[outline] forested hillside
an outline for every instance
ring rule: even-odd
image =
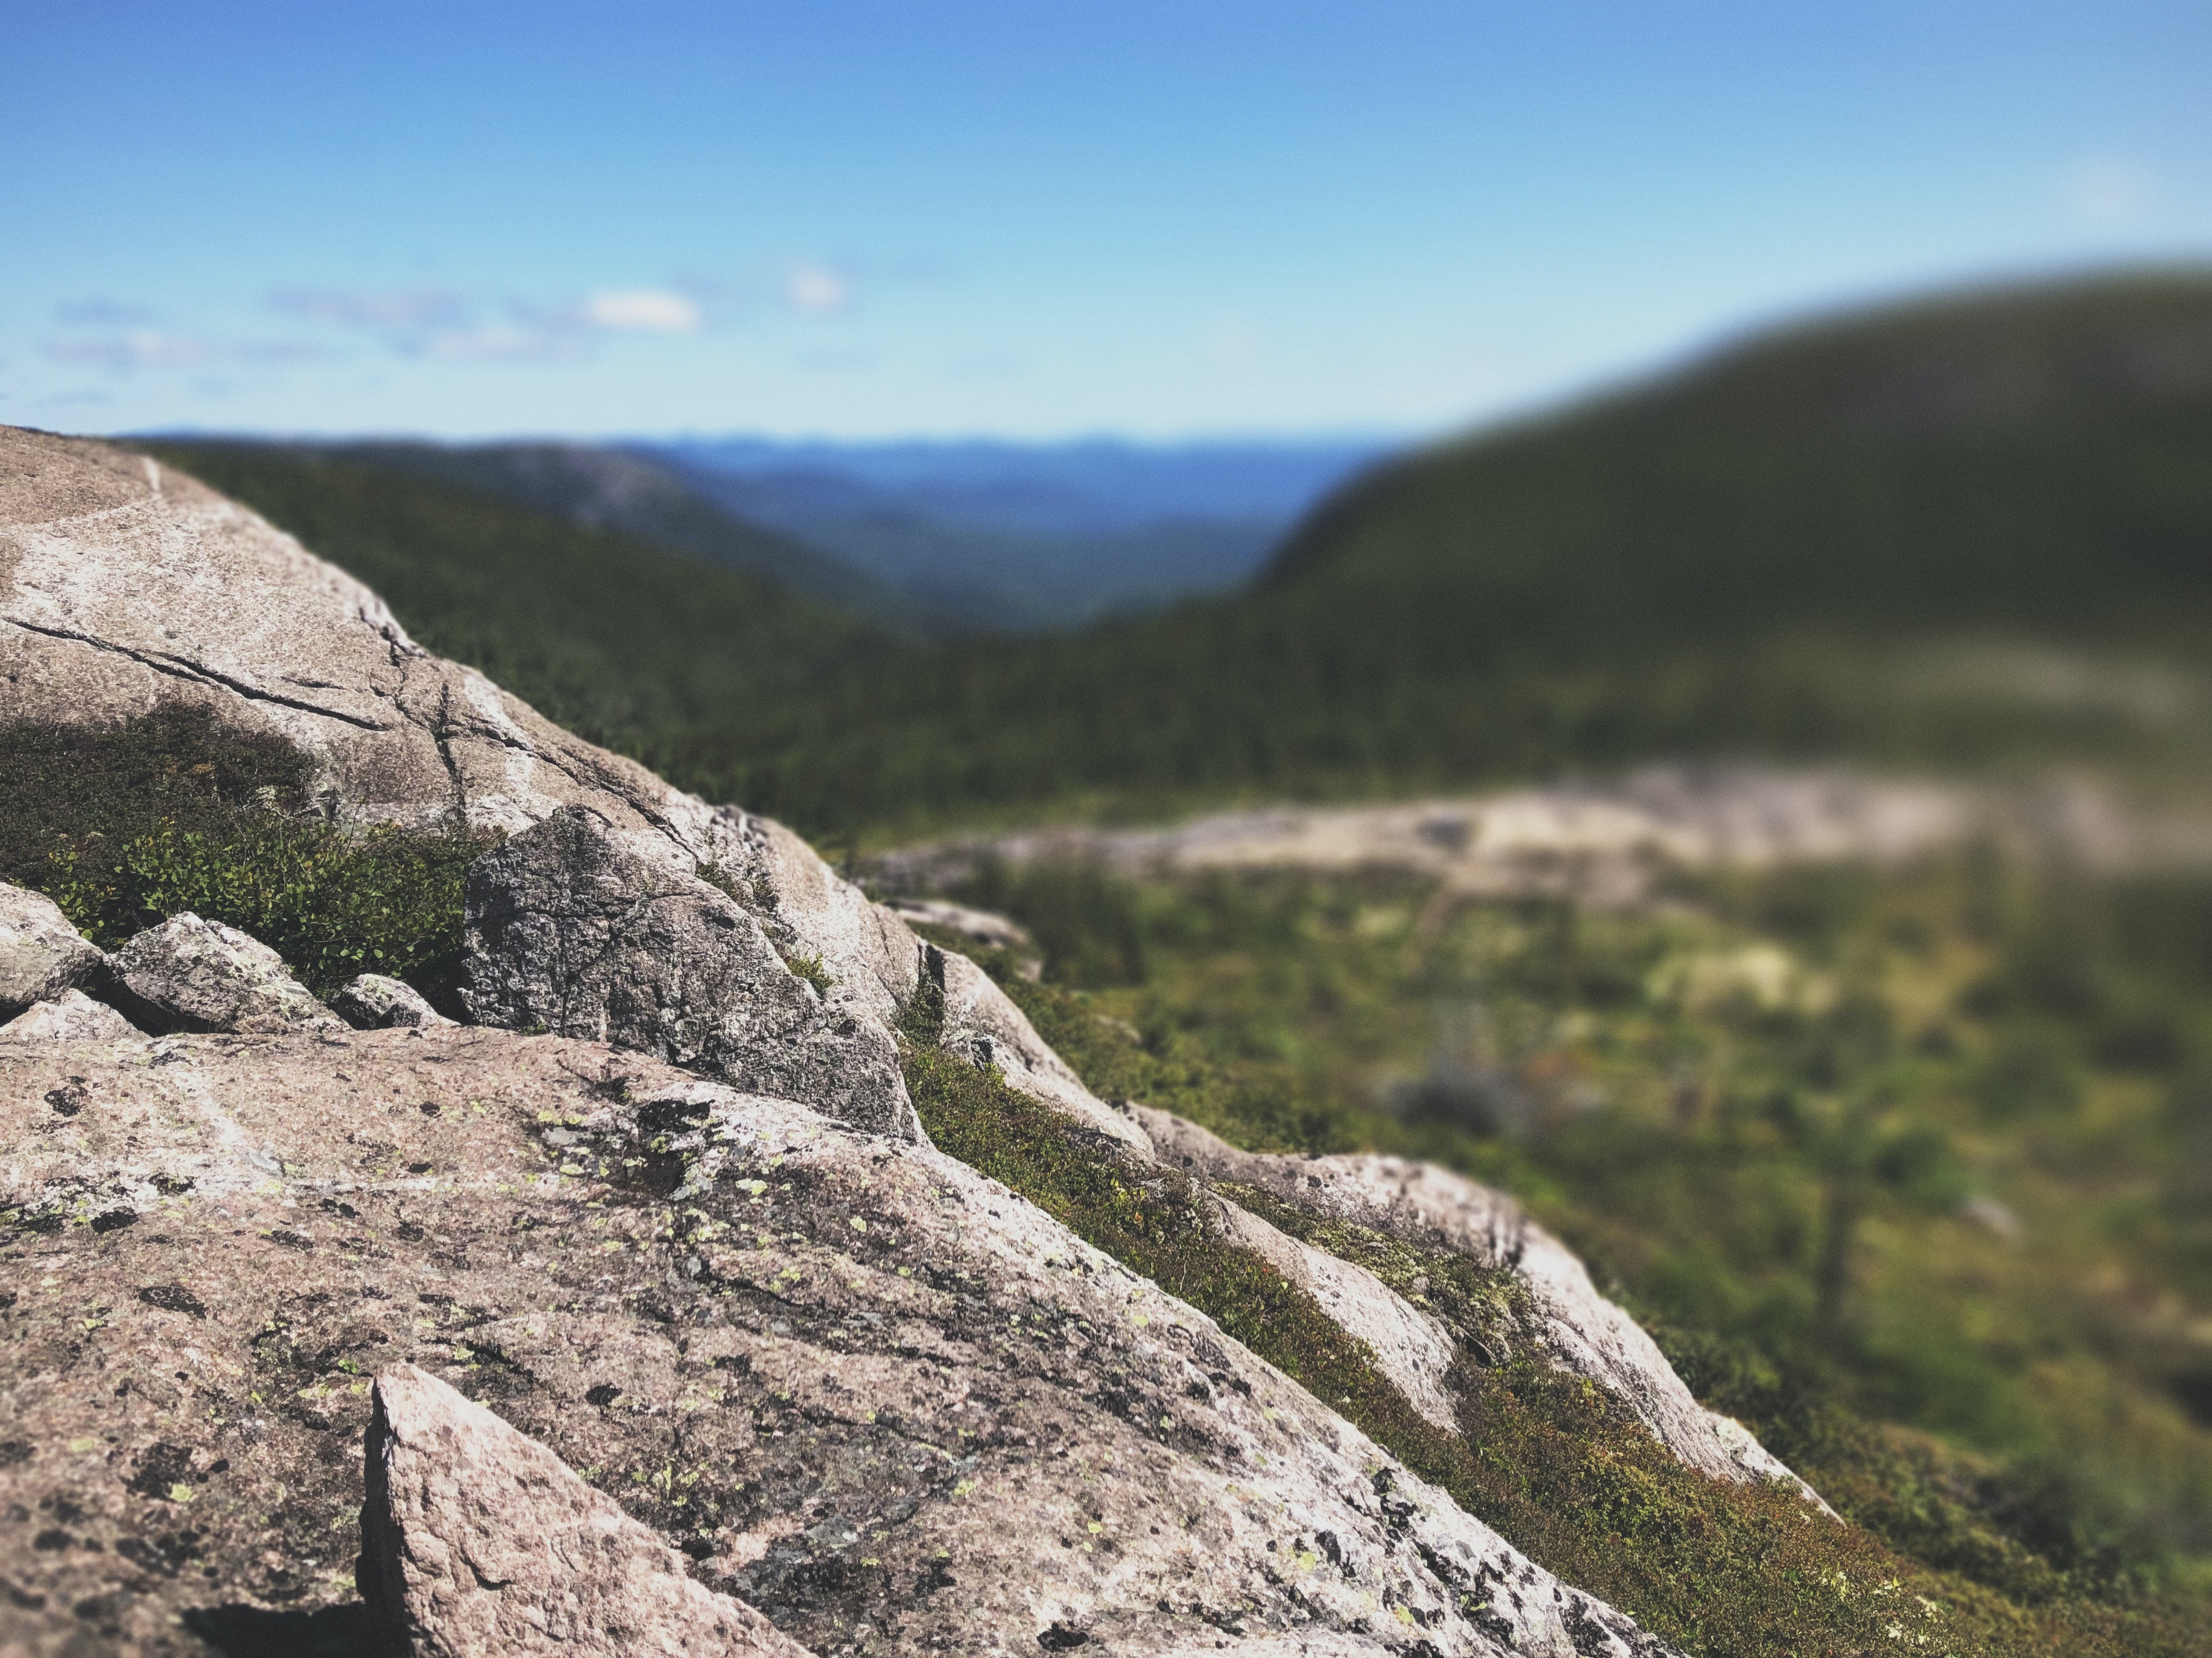
[[[588,735],[636,751],[703,794],[740,800],[819,833],[887,834],[976,817],[1053,811],[1140,812],[1240,795],[1352,795],[1443,787],[1664,754],[1746,750],[1954,763],[2068,755],[2159,765],[2196,742],[2194,669],[2212,635],[2212,276],[2182,272],[1957,297],[1756,338],[1674,375],[1524,425],[1433,449],[1376,471],[1323,506],[1257,585],[1238,594],[1051,637],[899,645],[818,609],[562,529],[582,600],[478,577],[477,541],[496,541],[516,559],[546,525],[463,495],[302,456],[172,445],[165,452],[373,582],[435,647],[483,665]],[[2142,659],[2179,673],[2142,695]]]
[[[890,647],[888,638],[863,620],[762,578],[422,477],[277,446],[183,442],[146,445],[149,451],[246,504],[374,587],[421,641],[514,688],[549,718],[617,749],[650,759],[687,732],[745,718],[775,748],[805,747],[817,686],[844,664],[872,660]]]

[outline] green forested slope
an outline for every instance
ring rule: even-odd
[[[2080,638],[2155,628],[2178,605],[2197,616],[2212,599],[2212,276],[2170,276],[1990,294],[1916,306],[1762,338],[1683,374],[1516,430],[1440,447],[1377,473],[1328,505],[1275,563],[1271,587],[1311,612],[1351,600],[1429,637],[1430,647],[1599,661],[1622,650],[1729,641],[1782,626],[2021,627]]]
[[[526,441],[459,446],[424,442],[374,441],[314,446],[302,453],[422,478],[552,514],[576,525],[625,535],[766,580],[908,635],[948,628],[951,618],[930,612],[868,573],[769,526],[734,516],[705,497],[671,468],[647,456],[610,446]]]
[[[1717,749],[1945,762],[2063,756],[2171,762],[2201,721],[2144,722],[2141,696],[2105,694],[2094,671],[2056,690],[2035,648],[2106,666],[2148,656],[2193,672],[2212,643],[2212,275],[2184,272],[1969,295],[1766,337],[1613,398],[1408,457],[1364,478],[1317,512],[1251,591],[1054,637],[896,645],[768,588],[665,560],[638,582],[641,552],[562,526],[559,580],[482,580],[476,546],[497,543],[514,569],[537,569],[523,546],[553,530],[462,494],[274,450],[170,448],[172,458],[254,506],[381,589],[409,625],[594,737],[639,752],[700,792],[775,813],[814,833],[905,834],[936,823],[1054,810],[1152,811],[1233,795],[1342,795],[1431,788]]]

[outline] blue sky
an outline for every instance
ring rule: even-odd
[[[0,83],[0,421],[93,432],[181,427],[320,433],[653,434],[736,431],[838,436],[1409,433],[1470,422],[1650,365],[1759,320],[1935,283],[2131,261],[2212,259],[2212,5],[1577,3],[1573,0],[782,0],[782,4],[83,5],[15,0]]]

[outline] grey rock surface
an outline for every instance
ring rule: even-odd
[[[105,1042],[137,1038],[141,1033],[116,1010],[72,988],[51,999],[39,1002],[0,1028],[0,1042],[55,1041],[75,1042]]]
[[[1435,1165],[1381,1156],[1285,1157],[1245,1152],[1178,1116],[1142,1106],[1131,1108],[1164,1163],[1206,1178],[1253,1186],[1280,1203],[1323,1218],[1348,1222],[1424,1247],[1466,1254],[1484,1266],[1508,1268],[1528,1287],[1543,1326],[1537,1336],[1551,1362],[1603,1387],[1626,1403],[1657,1438],[1686,1463],[1714,1478],[1736,1481],[1784,1479],[1825,1510],[1818,1493],[1763,1448],[1748,1429],[1701,1406],[1650,1338],[1623,1309],[1598,1293],[1581,1260],[1526,1216],[1509,1197]]]
[[[104,959],[102,952],[79,933],[56,904],[40,894],[0,881],[0,1022],[12,1018],[35,1003],[52,999],[83,983],[99,969]]]
[[[50,1608],[95,1606],[77,1635],[132,1654],[207,1655],[185,1612],[220,1600],[284,1619],[341,1618],[350,1604],[371,1377],[410,1363],[486,1406],[690,1558],[693,1579],[744,1601],[810,1649],[1036,1653],[1042,1635],[1119,1655],[1656,1655],[1667,1649],[1625,1617],[1552,1578],[1204,1316],[1085,1244],[1036,1208],[952,1159],[592,1042],[468,1028],[279,1037],[177,1036],[85,1050],[0,1046],[0,1199],[22,1222],[0,1236],[0,1274],[19,1297],[1,1324],[0,1414],[28,1453],[0,1460],[0,1574]]]
[[[890,1005],[889,993],[863,969],[860,993],[839,1004],[790,967],[753,912],[708,881],[642,859],[617,842],[604,819],[586,808],[566,808],[477,861],[466,878],[463,999],[472,1023],[605,1042],[720,1077],[744,1088],[805,1101],[838,1121],[911,1139],[920,1134],[889,1025],[872,1008]]]
[[[274,1034],[311,1029],[343,1029],[343,1021],[295,979],[276,951],[235,928],[186,912],[133,936],[113,957],[112,969],[127,1001],[148,1024],[164,1029]]]
[[[361,974],[337,990],[330,999],[332,1009],[356,1029],[427,1028],[453,1024],[453,1021],[437,1012],[419,993],[401,981],[377,974]]]
[[[469,1658],[560,1653],[580,1658],[668,1658],[710,1654],[738,1658],[805,1658],[805,1650],[744,1604],[692,1581],[685,1557],[566,1467],[553,1453],[444,1382],[411,1364],[397,1365],[377,1377],[367,1440],[359,1585],[374,1620],[419,1658]]]

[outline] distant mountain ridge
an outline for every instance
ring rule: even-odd
[[[1102,440],[1046,446],[985,441],[841,443],[724,439],[641,446],[731,513],[826,549],[930,610],[1006,630],[1060,626],[1234,586],[1255,572],[1301,515],[1331,489],[1388,452],[1376,440],[1212,441],[1155,446]]]
[[[290,442],[175,435],[150,440],[269,447],[414,477],[501,500],[766,579],[896,634],[917,638],[1060,628],[1235,587],[1260,568],[1314,501],[1383,451],[1373,443],[1218,443],[1148,446],[1103,441],[1067,445],[781,443],[757,438],[596,444],[527,440],[455,445],[410,440]]]
[[[880,625],[924,631],[952,619],[921,614],[908,598],[840,558],[761,523],[732,513],[702,495],[678,471],[650,455],[615,446],[528,441],[453,446],[421,441],[383,440],[303,446],[304,452],[352,465],[411,476],[552,514],[580,527],[620,534],[770,581]]]
[[[1152,444],[1104,439],[1033,444],[996,440],[845,442],[727,437],[635,446],[705,473],[786,489],[792,511],[847,513],[894,502],[938,517],[1044,534],[1104,532],[1176,519],[1291,520],[1354,472],[1396,446],[1379,440],[1209,440]]]

